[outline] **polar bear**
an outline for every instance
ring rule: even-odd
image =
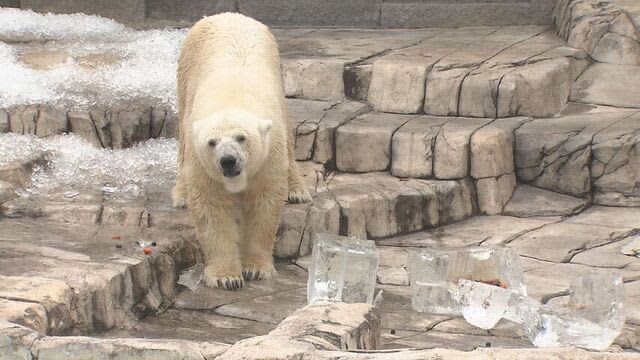
[[[177,81],[179,125],[178,178],[172,193],[174,206],[186,206],[196,226],[197,237],[205,257],[204,281],[207,286],[231,289],[242,288],[244,280],[265,279],[275,274],[272,255],[276,234],[285,202],[308,202],[311,197],[301,177],[293,155],[293,136],[286,112],[278,49],[275,39],[267,27],[256,20],[234,13],[224,13],[204,18],[193,25],[183,45],[178,61]]]

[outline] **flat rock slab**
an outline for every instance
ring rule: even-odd
[[[517,186],[510,200],[503,210],[503,214],[508,216],[525,217],[548,216],[566,216],[574,214],[582,210],[587,204],[586,199],[577,198],[534,187],[526,184],[522,184]]]
[[[528,295],[539,301],[545,301],[551,298],[559,295],[566,294],[572,281],[593,271],[594,267],[579,264],[567,263],[554,263],[521,256],[521,265],[523,269]]]
[[[148,339],[180,339],[201,342],[215,342],[233,344],[244,339],[256,336],[265,335],[276,327],[272,324],[224,316],[206,311],[192,311],[171,309],[162,314],[144,319],[136,323],[129,329],[113,329],[98,336],[106,338],[123,338],[142,337]]]
[[[608,64],[594,64],[586,70],[584,74],[577,80],[573,88],[570,99],[577,102],[624,107],[640,108],[640,90],[637,85],[640,81],[640,66]]]
[[[136,338],[112,339],[99,339],[88,337],[46,337],[36,342],[31,350],[39,359],[66,359],[70,358],[81,359],[92,359],[113,358],[125,353],[133,358],[176,358],[188,360],[199,360],[220,355],[227,349],[229,345],[203,342],[199,343],[184,340],[162,339],[161,340]]]
[[[558,220],[554,219],[527,219],[505,216],[477,216],[469,219],[428,231],[387,239],[376,240],[379,245],[397,247],[418,247],[451,248],[469,246],[481,244],[486,245],[500,245],[509,242],[521,235],[544,226]]]
[[[409,287],[405,286],[399,286],[381,285],[377,287],[382,291],[382,303],[380,307],[381,319],[381,327],[387,329],[392,329],[397,331],[423,332],[432,328],[437,324],[441,322],[453,318],[450,316],[439,315],[417,312],[411,308],[411,293]]]
[[[387,349],[402,348],[414,348],[421,349],[444,348],[465,351],[470,351],[479,348],[523,348],[532,347],[531,343],[526,339],[519,339],[503,337],[448,333],[432,330],[425,333],[400,339],[384,345],[383,348]]]
[[[221,289],[214,289],[201,285],[195,290],[183,288],[174,301],[173,308],[181,310],[191,310],[212,311],[223,305],[234,303],[252,298],[278,293],[284,291],[305,287],[308,275],[306,271],[298,266],[281,263],[276,263],[276,268],[278,275],[270,279],[258,281],[246,282],[242,291],[228,291]]]
[[[621,207],[592,206],[580,214],[570,217],[565,221],[568,223],[595,225],[614,227],[627,227],[640,228],[640,209],[632,207]]]
[[[276,325],[278,324],[294,311],[303,307],[307,304],[307,300],[306,287],[294,289],[244,300],[222,306],[216,309],[216,313],[226,316],[250,320]]]
[[[590,225],[563,223],[555,223],[527,233],[510,242],[508,246],[513,248],[522,255],[537,259],[555,262],[567,262],[578,253],[585,250],[599,246],[605,245],[627,237],[635,230],[632,228],[614,228],[595,225]]]
[[[630,243],[635,239],[637,239],[637,235],[631,235],[619,241],[606,245],[587,250],[575,255],[571,260],[572,263],[581,264],[595,267],[604,268],[620,269],[624,271],[625,280],[640,280],[640,258],[633,256],[625,255],[620,251],[624,246]]]

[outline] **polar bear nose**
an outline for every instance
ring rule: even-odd
[[[230,170],[234,168],[237,162],[236,158],[234,156],[226,155],[227,156],[223,156],[220,160],[220,165],[223,170]]]

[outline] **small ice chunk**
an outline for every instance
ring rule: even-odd
[[[378,254],[375,243],[371,241],[326,234],[316,234],[312,254],[312,260],[309,270],[307,289],[307,298],[309,304],[319,301],[341,301],[347,303],[365,303],[372,304],[374,294],[378,264]]]
[[[553,308],[545,305],[540,308],[537,312],[528,313],[523,324],[527,336],[533,345],[537,347],[561,347],[574,346],[597,350],[603,350],[609,347],[615,338],[619,335],[620,331],[604,327],[568,312],[560,312]]]
[[[177,283],[186,287],[193,291],[197,289],[203,277],[204,273],[204,267],[202,263],[197,263],[197,264],[182,271],[180,275]]]
[[[465,320],[470,324],[482,329],[487,330],[491,329],[503,318],[512,298],[513,292],[498,286],[467,280],[460,280],[459,285],[459,291],[460,301],[462,308],[462,314]]]
[[[525,333],[535,347],[557,347],[574,346],[597,350],[603,350],[609,347],[622,330],[625,320],[623,311],[624,289],[621,277],[610,273],[586,274],[573,283],[570,289],[570,297],[569,304],[564,307],[556,307],[545,305],[534,311],[524,311],[523,316],[523,322]]]
[[[524,284],[523,275],[519,262],[518,256],[513,250],[506,248],[476,247],[453,250],[424,249],[413,252],[410,256],[410,283],[412,294],[412,306],[416,311],[452,315],[462,315],[462,306],[458,286],[459,280],[466,280],[475,281],[502,286],[519,295],[526,296],[526,288]]]
[[[68,198],[73,198],[80,194],[79,193],[78,191],[67,191],[63,193],[64,196]]]
[[[628,243],[621,248],[621,252],[626,255],[640,257],[640,235],[636,235],[632,237],[632,238]]]

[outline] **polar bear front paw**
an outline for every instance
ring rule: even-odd
[[[180,208],[185,208],[187,205],[186,196],[185,196],[183,191],[176,186],[172,191],[172,203],[173,207]]]
[[[307,188],[303,184],[298,186],[294,186],[290,187],[288,195],[288,199],[289,203],[306,203],[312,200],[310,193]]]
[[[223,288],[227,290],[236,290],[242,288],[244,285],[244,280],[241,274],[232,274],[224,275],[218,274],[212,270],[205,269],[204,273],[203,280],[206,286],[213,288]]]
[[[260,280],[267,279],[272,277],[277,273],[275,269],[272,264],[264,265],[244,265],[242,272],[244,279],[248,281],[255,280]]]

